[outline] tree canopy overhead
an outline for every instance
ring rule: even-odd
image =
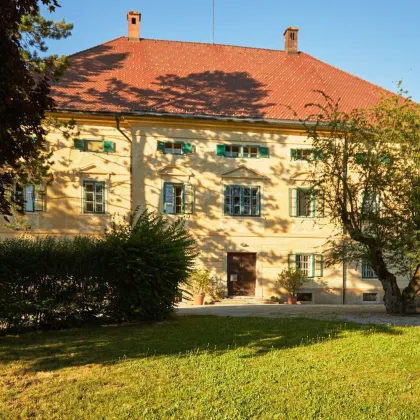
[[[306,124],[308,136],[317,152],[322,158],[312,162],[309,180],[313,188],[323,190],[325,210],[325,216],[337,226],[336,233],[328,239],[328,260],[331,264],[339,262],[356,262],[360,264],[364,261],[372,267],[384,289],[384,302],[388,313],[414,313],[416,309],[415,299],[420,294],[420,253],[419,249],[420,229],[420,106],[409,99],[400,95],[384,98],[375,108],[344,113],[340,111],[339,104],[320,91],[324,100],[319,104],[308,104],[307,107],[315,107],[316,111],[313,116],[314,124]],[[404,276],[409,283],[402,291],[397,283],[397,276]]]
[[[40,183],[46,176],[49,168],[48,155],[45,151],[45,128],[41,125],[47,112],[53,110],[54,102],[50,95],[50,82],[61,74],[68,64],[66,56],[47,55],[46,40],[66,38],[71,34],[72,25],[64,21],[56,22],[44,19],[40,13],[40,3],[44,4],[51,13],[60,5],[56,0],[12,0],[0,2],[1,23],[0,28],[0,60],[1,64],[0,75],[0,213],[9,215],[13,201],[12,189],[14,180],[25,182]]]

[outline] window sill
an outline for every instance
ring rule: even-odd
[[[91,216],[109,216],[109,214],[107,213],[81,213],[80,216],[88,217]]]

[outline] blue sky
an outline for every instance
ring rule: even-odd
[[[275,49],[283,49],[283,31],[288,26],[299,26],[299,49],[325,62],[393,91],[397,89],[396,82],[402,78],[404,87],[416,101],[420,101],[420,0],[414,0],[283,0],[215,0],[215,43]],[[129,9],[142,12],[141,37],[145,38],[203,42],[212,42],[212,0],[59,0],[62,6],[53,16],[55,20],[63,17],[75,25],[73,34],[69,39],[50,43],[50,52],[68,55],[121,36],[125,36],[127,32],[126,13]]]

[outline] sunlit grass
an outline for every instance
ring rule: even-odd
[[[67,331],[34,333],[0,339],[0,418],[144,418],[148,419],[187,418],[214,419],[289,418],[368,419],[393,418],[419,419],[420,393],[420,328],[387,327],[337,323],[304,319],[225,318],[219,317],[187,317],[159,324],[112,326]]]

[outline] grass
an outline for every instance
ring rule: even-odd
[[[55,332],[30,333],[19,336],[10,336],[0,339],[0,419],[33,418],[51,419],[60,418],[121,419],[130,418],[161,419],[250,419],[314,419],[419,419],[420,391],[420,328],[387,327],[337,323],[297,318],[283,319],[200,317],[191,316],[153,325],[108,326]]]

